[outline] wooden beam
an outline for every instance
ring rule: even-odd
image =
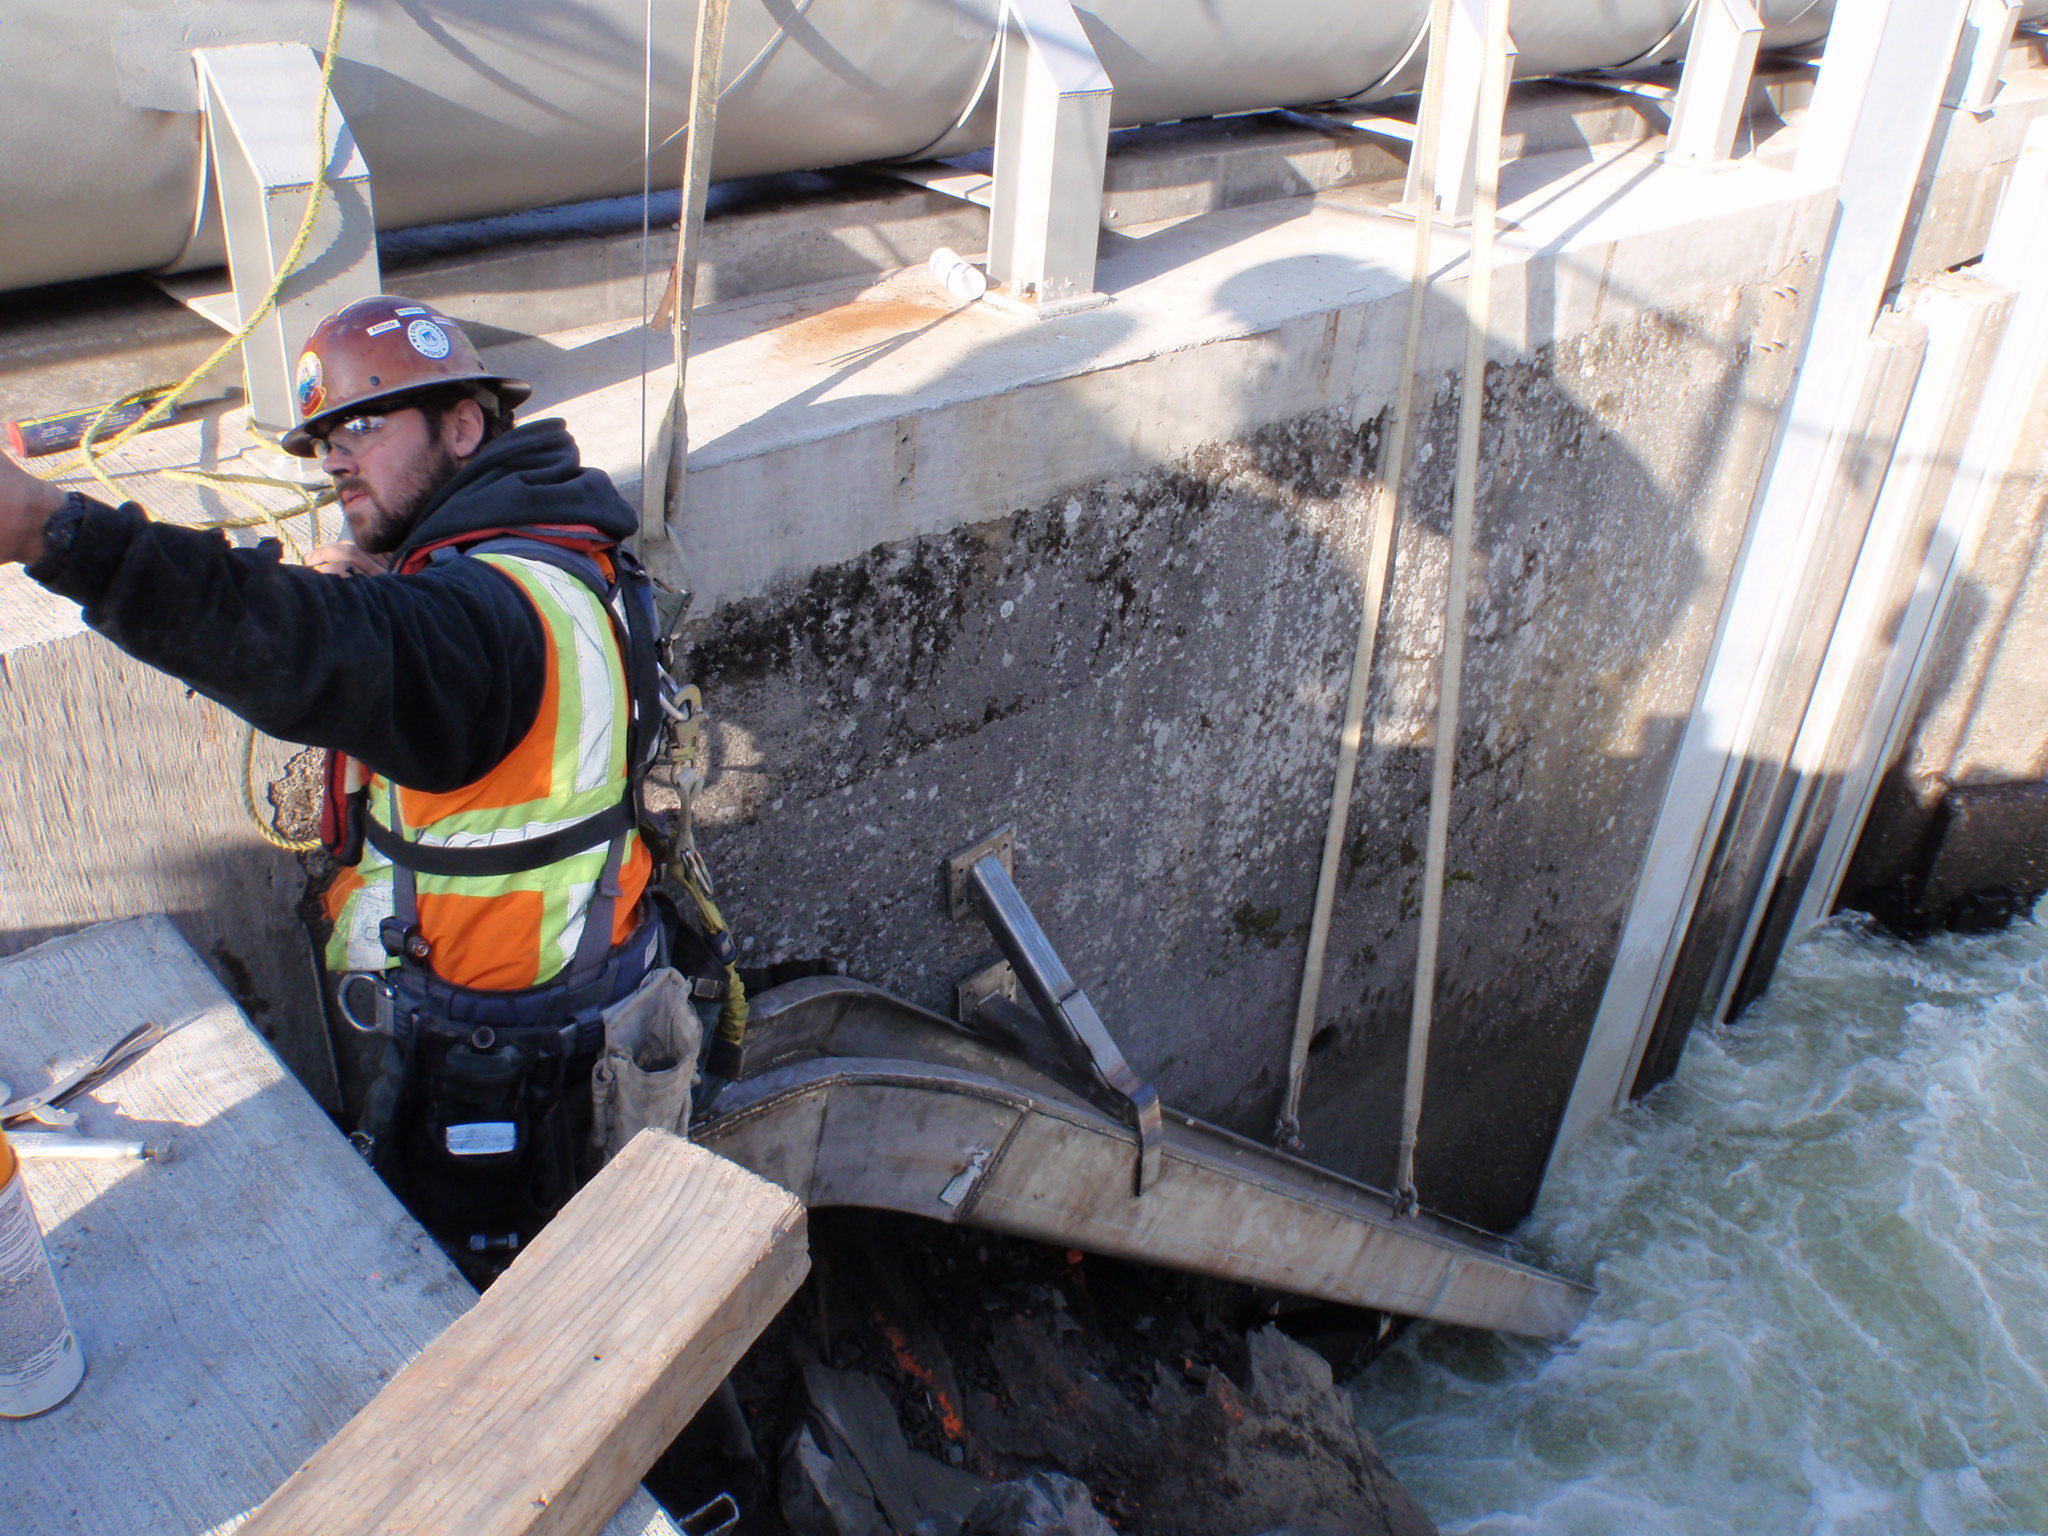
[[[809,1267],[804,1212],[796,1197],[718,1156],[662,1131],[645,1131],[564,1209],[500,1280],[255,1512],[239,1536],[396,1536],[588,1536],[597,1531],[798,1286]]]

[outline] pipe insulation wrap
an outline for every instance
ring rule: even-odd
[[[324,45],[330,0],[10,0],[0,12],[0,100],[8,104],[0,158],[0,290],[127,271],[215,265],[223,256],[211,215],[192,49],[277,41]],[[351,0],[333,91],[371,170],[379,227],[396,228],[638,192],[641,182],[645,0]],[[713,174],[724,178],[980,148],[994,136],[992,59],[1002,0],[732,0]],[[1117,125],[1348,98],[1364,100],[1417,87],[1427,0],[1087,0],[1076,8],[1113,82]],[[1541,75],[1681,54],[1690,0],[1517,0],[1514,27],[1521,75]],[[695,4],[656,5],[652,108],[657,142],[685,122]],[[1833,0],[1765,0],[1766,45],[1808,44],[1824,35]],[[679,143],[657,149],[655,184],[671,184],[681,164]]]

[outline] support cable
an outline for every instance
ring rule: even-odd
[[[1509,0],[1488,0],[1472,178],[1473,202],[1464,357],[1452,515],[1451,546],[1421,919],[1395,1187],[1397,1211],[1416,1209],[1415,1159],[1432,1024],[1447,856],[1448,823],[1456,760],[1462,672],[1467,625],[1469,573],[1485,386],[1484,367],[1489,328],[1502,123],[1506,91]]]
[[[650,329],[652,137],[652,100],[654,0],[646,0],[644,24],[641,223],[640,434],[643,453],[648,442],[648,358]]]
[[[700,250],[709,182],[729,0],[699,0],[692,78],[691,103],[681,187],[682,214],[675,260],[655,323],[666,321],[671,336],[673,387],[668,409],[668,446],[666,466],[649,464],[642,493],[640,536],[642,547],[668,538],[667,514],[681,499],[687,464],[687,423],[684,392]]]
[[[1423,168],[1421,201],[1416,209],[1402,360],[1393,408],[1387,427],[1373,509],[1374,525],[1357,639],[1347,692],[1335,774],[1289,1058],[1285,1095],[1275,1134],[1278,1144],[1300,1150],[1299,1114],[1309,1047],[1318,1011],[1336,883],[1347,828],[1378,629],[1409,458],[1420,347],[1428,291],[1437,194],[1436,154],[1445,85],[1441,43],[1431,49],[1413,151]],[[1447,35],[1451,0],[1433,0],[1428,35],[1441,40]]]

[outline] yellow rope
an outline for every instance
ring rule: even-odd
[[[710,893],[708,868],[691,842],[669,867],[670,874],[693,898],[714,948],[722,935],[729,950],[733,945],[730,929]],[[717,1035],[731,1045],[738,1046],[744,1042],[749,1018],[749,1005],[744,985],[739,975],[736,954],[725,962],[728,990],[720,1011]]]
[[[268,522],[297,563],[306,564],[307,554],[287,525],[286,516],[304,515],[308,518],[313,543],[317,546],[319,536],[317,510],[321,499],[293,483],[262,476],[172,469],[158,472],[160,478],[206,486],[251,508],[258,516],[241,519],[220,519],[195,526],[207,529],[252,527]],[[303,505],[298,513],[284,513],[267,505],[244,488],[252,484],[293,488],[300,494]]]
[[[254,726],[246,724],[238,778],[243,806],[252,824],[265,841],[282,850],[296,854],[314,851],[322,846],[319,838],[293,839],[278,831],[257,809],[254,777],[256,748],[258,732]]]
[[[334,0],[323,63],[315,132],[316,175],[310,186],[297,233],[264,297],[233,334],[130,425],[120,430],[102,447],[94,443],[95,434],[114,411],[151,391],[138,391],[103,406],[83,433],[79,457],[55,469],[48,478],[61,478],[83,468],[119,502],[127,500],[116,480],[101,466],[101,455],[116,452],[139,434],[169,417],[199,381],[248,339],[275,307],[283,287],[297,268],[309,244],[325,194],[330,92],[346,18],[347,0]],[[246,527],[267,520],[297,553],[298,547],[277,513],[240,488],[251,483],[285,486],[303,496],[314,542],[318,543],[317,499],[297,484],[264,477],[175,470],[162,472],[165,477],[209,485],[258,509],[260,519],[220,520],[213,527]],[[294,840],[281,834],[257,811],[253,779],[257,732],[249,725],[245,735],[238,786],[248,819],[267,843],[293,853],[309,852],[320,846],[318,839]]]
[[[116,452],[134,437],[170,416],[197,382],[250,337],[276,305],[282,289],[299,264],[309,244],[326,190],[327,136],[331,80],[339,56],[348,0],[334,0],[323,63],[315,136],[316,165],[320,168],[310,187],[298,231],[264,297],[235,332],[138,419],[112,436],[103,447],[96,447],[93,436],[114,411],[147,391],[135,392],[102,408],[85,430],[79,457],[53,470],[50,478],[60,478],[84,469],[118,501],[126,499],[115,480],[100,465],[100,454]]]

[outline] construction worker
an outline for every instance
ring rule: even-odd
[[[324,895],[332,930],[326,958],[350,1022],[385,1033],[383,1071],[364,1108],[361,1141],[430,1227],[459,1244],[513,1246],[571,1193],[589,1119],[590,1065],[604,1039],[599,1013],[635,992],[668,952],[651,896],[655,866],[639,824],[637,790],[656,722],[651,600],[618,543],[638,522],[604,473],[584,466],[561,421],[512,424],[530,386],[488,370],[459,326],[425,305],[384,296],[355,302],[320,323],[295,374],[300,424],[282,440],[288,452],[322,460],[354,540],[321,549],[310,568],[282,564],[274,543],[252,549],[48,486],[0,455],[0,557],[81,606],[97,632],[279,738],[329,748],[323,839],[344,867]],[[716,996],[720,966],[698,964],[697,998]]]

